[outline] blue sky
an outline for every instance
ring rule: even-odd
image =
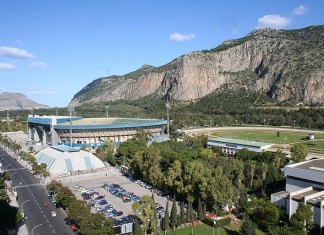
[[[54,107],[66,107],[76,93],[96,78],[113,75],[122,75],[135,70],[146,64],[160,66],[182,55],[193,51],[214,48],[225,40],[243,37],[257,27],[268,27],[280,29],[295,29],[324,23],[324,0],[271,0],[251,0],[247,1],[231,0],[222,1],[210,0],[203,1],[161,0],[117,0],[113,1],[107,0],[73,0],[58,0],[54,1],[22,0],[1,0],[0,5],[0,92],[19,92],[24,94],[34,101]]]

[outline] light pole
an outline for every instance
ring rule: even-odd
[[[9,163],[6,167],[6,171],[7,171],[7,167],[12,165],[10,164]]]
[[[33,232],[34,229],[40,226],[42,226],[42,224],[40,224],[36,225],[35,227],[33,227],[32,231],[32,235],[34,235]]]

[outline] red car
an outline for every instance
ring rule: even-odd
[[[45,208],[46,207],[48,206],[48,202],[44,202],[43,204]]]

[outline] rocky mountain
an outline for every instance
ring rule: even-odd
[[[294,30],[257,29],[240,39],[226,41],[214,49],[192,52],[175,59],[169,63],[159,67],[144,65],[139,69],[123,76],[114,76],[99,78],[90,83],[73,97],[71,104],[77,106],[83,103],[97,103],[124,99],[133,100],[150,95],[183,101],[199,99],[213,92],[225,84],[234,91],[242,87],[255,92],[265,93],[276,101],[284,101],[291,100],[295,102],[314,103],[324,103],[324,25]]]
[[[40,104],[37,103],[27,98],[27,96],[23,94],[19,93],[9,93],[5,92],[5,93],[0,94],[0,110],[17,110],[43,108],[48,108],[48,106]]]

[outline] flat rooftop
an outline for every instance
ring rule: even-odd
[[[304,162],[294,165],[290,166],[292,167],[300,169],[315,171],[319,172],[324,173],[324,159],[315,159],[313,160],[312,160]]]
[[[274,144],[270,143],[262,142],[252,141],[240,139],[228,138],[222,137],[219,137],[215,138],[209,138],[208,141],[212,141],[225,143],[241,145],[247,146],[260,147],[272,146]]]

